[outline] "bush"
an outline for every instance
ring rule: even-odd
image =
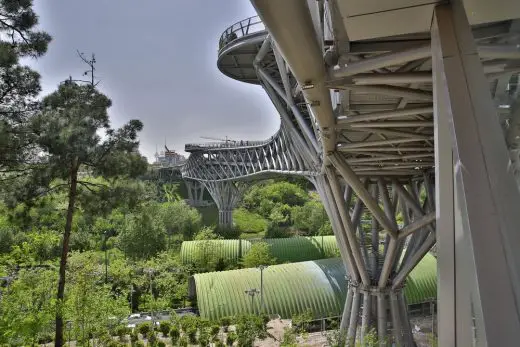
[[[230,317],[222,317],[220,321],[221,326],[222,325],[224,332],[227,332],[229,327],[232,323],[232,318]]]
[[[213,325],[211,328],[210,333],[211,331],[211,335],[215,335],[219,333],[220,331],[220,326],[218,325]]]
[[[238,232],[238,234],[235,238],[242,232],[246,233],[259,234],[264,232],[267,227],[268,222],[260,215],[256,213],[251,212],[243,208],[240,208],[233,211],[233,221],[235,225],[235,233]],[[226,238],[229,238],[222,234],[220,234]]]
[[[180,332],[177,326],[172,326],[169,333],[170,336],[173,344],[176,344],[180,337]]]
[[[137,331],[140,333],[146,338],[148,334],[152,331],[152,327],[150,323],[142,323],[137,326]]]
[[[171,328],[171,323],[168,321],[161,321],[160,324],[159,329],[163,335],[163,337],[167,337],[169,332],[170,332]]]
[[[224,347],[227,345],[219,339],[218,339],[214,341],[215,347]]]
[[[141,341],[136,341],[133,345],[133,346],[138,347],[145,347],[144,343]]]
[[[137,332],[138,331],[135,331],[131,333],[130,336],[131,343],[134,343],[138,341],[139,339]]]
[[[114,330],[116,336],[117,336],[121,339],[125,337],[129,332],[129,328],[123,325],[118,325]]]
[[[292,236],[290,231],[288,228],[279,226],[275,223],[269,223],[269,224],[266,229],[265,238],[288,238]]]
[[[238,336],[235,332],[231,332],[227,335],[227,339],[226,341],[229,346],[233,345],[233,344],[236,340],[237,342]]]
[[[162,341],[158,341],[157,343],[157,347],[166,347],[166,344]]]
[[[147,338],[149,345],[153,346],[158,342],[158,338],[155,332],[149,332],[147,336]]]
[[[188,334],[189,341],[190,343],[195,344],[197,343],[197,328],[195,327],[191,327],[187,330],[186,331],[187,336]]]
[[[188,339],[186,336],[182,336],[184,337],[180,338],[179,342],[179,346],[182,347],[188,347],[189,344]]]

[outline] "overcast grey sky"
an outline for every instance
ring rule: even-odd
[[[46,55],[32,64],[42,74],[42,87],[45,94],[53,91],[59,82],[71,75],[79,78],[85,69],[76,54],[76,48],[87,54],[95,52],[97,61],[97,75],[101,81],[100,87],[113,101],[110,114],[113,126],[119,126],[130,119],[138,118],[144,122],[144,129],[141,135],[141,151],[151,160],[157,144],[162,150],[165,138],[169,147],[182,152],[185,143],[205,141],[200,136],[225,137],[254,140],[268,138],[278,129],[279,121],[276,112],[262,88],[232,80],[218,72],[216,61],[218,38],[226,27],[255,13],[249,1],[241,0],[61,0],[35,0],[35,8],[40,17],[40,26],[54,37]]]

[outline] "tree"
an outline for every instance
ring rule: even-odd
[[[252,268],[261,265],[271,265],[276,263],[276,259],[271,256],[270,249],[270,245],[265,242],[257,242],[252,245],[250,249],[243,258],[242,262],[244,267],[248,268]]]
[[[122,318],[128,314],[129,310],[124,296],[112,292],[109,286],[97,284],[103,272],[97,256],[92,252],[87,252],[81,253],[73,252],[70,256],[70,260],[68,272],[70,276],[70,285],[67,292],[65,307],[66,316],[71,322],[76,335],[85,343],[85,339],[89,339],[89,335],[96,337],[102,336],[107,330],[109,326],[117,324]]]
[[[142,211],[131,215],[127,217],[124,223],[123,228],[119,236],[118,244],[122,251],[129,257],[133,259],[149,259],[166,248],[166,236],[164,224],[160,218],[159,206],[155,203],[144,207]]]
[[[36,98],[40,91],[39,74],[28,67],[19,65],[19,58],[26,57],[40,57],[45,53],[51,38],[46,32],[34,30],[38,23],[38,18],[32,7],[32,0],[0,0],[0,103],[1,107],[0,116],[0,172],[12,172],[5,179],[10,179],[24,174],[27,169],[22,165],[27,163],[35,152],[32,143],[33,138],[27,128],[29,118],[37,108]]]
[[[87,192],[92,194],[107,195],[111,190],[109,185],[93,183],[78,177],[79,168],[84,168],[94,175],[110,179],[121,177],[135,177],[145,172],[147,164],[143,157],[136,152],[138,144],[137,135],[142,128],[142,123],[135,119],[116,131],[110,127],[107,110],[112,102],[91,84],[83,85],[69,80],[61,84],[56,91],[43,99],[41,112],[32,119],[32,128],[36,136],[36,142],[44,155],[37,164],[32,165],[30,172],[16,183],[13,190],[15,197],[22,201],[30,201],[41,196],[62,191],[67,193],[67,205],[63,235],[57,294],[58,307],[56,311],[56,333],[55,346],[63,346],[63,320],[62,309],[65,289],[66,269],[70,238],[78,195]],[[98,134],[101,129],[105,132],[106,137],[103,141]]]
[[[326,225],[328,221],[328,217],[324,208],[322,204],[316,196],[314,198],[307,202],[302,206],[296,206],[292,208],[291,216],[295,227],[309,235],[317,235],[321,231],[325,234],[327,234],[327,230],[322,228]]]
[[[215,271],[217,266],[219,262],[219,251],[216,246],[215,241],[223,238],[214,233],[212,229],[208,227],[204,227],[196,234],[194,240],[198,241],[197,245],[197,249],[194,258],[194,264],[198,272],[204,272]]]
[[[189,206],[183,201],[177,201],[173,202],[168,202],[161,204],[161,217],[169,237],[176,236],[181,237],[185,240],[191,240],[194,234],[200,229],[201,223],[201,215],[196,209]]]
[[[20,271],[17,277],[3,293],[1,293],[0,306],[0,344],[17,345],[33,345],[37,343],[40,338],[51,331],[51,325],[55,309],[55,300],[49,288],[55,285],[57,280],[55,271],[51,270],[31,269]]]

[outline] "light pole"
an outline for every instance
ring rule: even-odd
[[[269,266],[267,265],[259,265],[257,268],[259,269],[261,273],[260,282],[260,286],[261,304],[261,313],[264,313],[265,308],[264,305],[264,299],[263,280],[263,271]]]
[[[153,281],[152,277],[153,273],[153,269],[147,269],[146,272],[147,272],[149,276],[150,286],[150,294],[152,302],[151,303],[151,318],[153,330],[155,328],[154,315],[154,306],[155,306],[153,302],[155,300],[153,294],[153,286],[152,281]]]
[[[261,292],[258,289],[254,288],[247,290],[244,292],[251,297],[251,306],[253,315],[255,313],[254,306],[254,299],[255,295],[259,294]]]
[[[131,284],[130,287],[130,312],[132,315],[133,311],[133,292],[134,292],[133,288],[133,284]]]
[[[107,238],[107,232],[105,229],[104,234],[104,244],[105,260],[105,284],[109,283],[108,282],[108,265],[107,248],[106,244]]]

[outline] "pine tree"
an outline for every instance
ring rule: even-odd
[[[143,125],[139,120],[132,120],[117,130],[110,127],[107,110],[111,104],[111,100],[98,91],[93,83],[84,84],[68,80],[61,84],[56,91],[43,99],[41,112],[32,118],[31,125],[40,153],[39,162],[31,166],[31,171],[22,179],[17,180],[17,185],[12,189],[16,201],[27,201],[43,195],[66,191],[68,198],[65,225],[63,235],[57,294],[56,327],[55,346],[63,346],[63,318],[62,307],[65,289],[65,276],[70,237],[76,205],[81,194],[107,196],[114,194],[111,190],[112,185],[97,182],[79,175],[80,170],[110,180],[130,178],[142,175],[146,170],[148,162],[137,152],[138,142],[137,136]],[[100,130],[106,134],[103,140],[99,134]]]
[[[12,179],[24,174],[27,169],[23,164],[29,162],[34,158],[36,150],[33,144],[34,137],[27,128],[28,122],[30,118],[38,108],[37,97],[40,91],[39,74],[28,67],[19,64],[19,58],[26,57],[40,57],[45,53],[51,38],[46,32],[34,30],[38,23],[38,18],[32,8],[32,0],[0,0],[0,175],[6,180],[6,175],[1,172],[10,172],[8,178]]]

